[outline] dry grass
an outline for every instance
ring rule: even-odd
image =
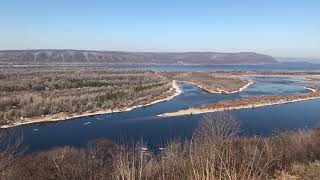
[[[317,161],[307,164],[294,164],[292,168],[285,172],[286,171],[282,171],[273,179],[278,180],[319,180],[320,178],[320,165],[319,161]]]

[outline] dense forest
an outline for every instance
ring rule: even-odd
[[[94,68],[90,69],[86,68],[69,68],[65,69],[49,68],[11,68],[7,69],[1,69],[0,74],[0,125],[22,121],[26,118],[39,117],[49,115],[62,113],[67,114],[73,113],[92,112],[97,110],[106,109],[114,110],[148,103],[171,94],[171,82],[157,73],[150,71],[107,70]]]

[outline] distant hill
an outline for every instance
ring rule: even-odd
[[[235,64],[272,64],[278,62],[273,57],[266,55],[251,52],[229,53],[203,52],[183,52],[179,53],[141,52],[129,52],[107,51],[97,51],[75,50],[2,50],[0,53],[0,64],[26,64],[24,65],[33,64],[170,64],[193,65]]]

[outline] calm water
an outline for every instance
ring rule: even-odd
[[[152,70],[161,71],[244,71],[248,70],[263,71],[320,71],[320,64],[315,64],[304,62],[284,62],[275,64],[255,65],[184,65],[186,66],[180,65],[119,65],[111,66],[115,68],[128,69]]]
[[[133,69],[147,70],[166,71],[243,71],[247,70],[266,71],[320,71],[320,64],[314,64],[306,62],[301,59],[296,59],[303,62],[281,62],[276,64],[254,65],[130,65],[126,64],[110,65],[104,64],[106,65],[100,65],[102,64],[96,65],[92,64],[92,65],[87,64],[83,65],[62,65],[65,67],[91,67],[100,68]],[[40,65],[1,65],[0,63],[0,67],[17,67],[15,68],[24,67],[43,67]]]
[[[249,77],[256,82],[243,92],[229,95],[221,95],[209,94],[201,90],[194,86],[184,83],[179,84],[183,91],[183,93],[171,100],[146,107],[137,109],[127,112],[94,116],[90,117],[78,118],[73,120],[50,123],[42,123],[18,127],[14,129],[23,131],[25,144],[29,145],[29,152],[33,151],[52,148],[57,146],[68,145],[79,147],[83,147],[91,140],[99,138],[108,138],[118,142],[130,143],[142,140],[147,143],[150,147],[158,147],[170,140],[179,138],[184,139],[190,137],[203,115],[199,115],[162,118],[157,117],[156,115],[196,106],[207,103],[219,101],[219,100],[251,96],[303,93],[310,92],[304,88],[305,83],[298,79],[278,78],[267,78]],[[313,127],[320,118],[320,100],[314,100],[296,103],[233,111],[231,112],[237,119],[241,125],[242,134],[255,134],[264,135],[272,132],[275,130],[283,130]]]

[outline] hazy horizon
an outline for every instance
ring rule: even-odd
[[[296,0],[292,1],[287,0],[279,1],[274,0],[263,2],[250,0],[242,2],[238,1],[173,1],[150,2],[145,0],[137,1],[120,1],[114,2],[98,0],[88,2],[78,1],[57,1],[47,2],[34,0],[26,1],[11,0],[0,2],[1,9],[0,14],[2,26],[0,50],[50,49],[100,50],[107,51],[154,52],[253,52],[265,54],[275,57],[320,58],[320,24],[318,20],[320,16],[318,9],[320,2],[315,0],[305,2]]]

